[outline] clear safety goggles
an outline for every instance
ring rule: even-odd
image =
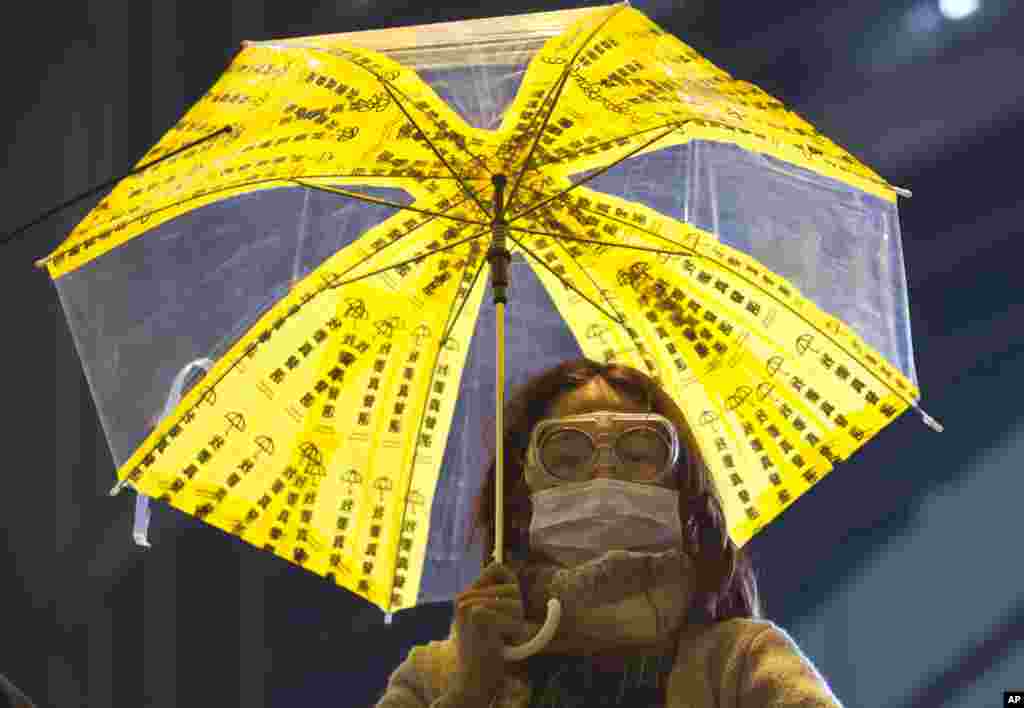
[[[593,413],[541,420],[534,428],[527,451],[526,479],[531,488],[538,489],[567,482],[578,482],[592,479],[597,468],[613,468],[614,478],[650,484],[673,484],[673,471],[680,454],[679,437],[671,421],[657,413],[630,413],[600,411]]]

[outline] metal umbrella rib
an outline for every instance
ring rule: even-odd
[[[532,157],[540,140],[543,136],[561,94],[575,64],[582,52],[591,41],[625,6],[623,5],[616,8],[593,30],[576,51],[568,62],[559,80],[549,93],[542,105],[550,98],[550,106],[541,126],[535,133],[532,145],[523,162],[510,190],[509,202],[514,199]],[[533,129],[536,121],[536,115],[527,132]]]
[[[470,196],[482,211],[490,216],[487,208],[480,200],[474,191],[470,189],[463,178],[448,162],[415,120],[398,99],[395,94],[395,90],[391,82],[365,66],[352,60],[346,56],[341,56],[342,59],[372,75],[382,86],[413,127],[417,134],[423,137],[429,147],[459,183],[461,188]],[[457,141],[453,141],[459,147],[472,157],[478,160],[475,155]]]

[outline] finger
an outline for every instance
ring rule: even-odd
[[[499,613],[483,606],[467,608],[467,620],[472,632],[480,637],[493,639],[497,637],[505,641],[516,641],[523,636],[526,625],[522,620]]]
[[[481,597],[515,598],[520,596],[520,591],[518,585],[503,584],[480,588],[471,588],[460,593],[456,597],[457,600]]]
[[[495,594],[508,595],[512,595],[517,593],[519,588],[518,584],[495,584],[486,586],[477,586],[473,585],[459,593],[459,595]]]
[[[489,631],[489,626],[486,621],[482,624],[480,619],[474,615],[480,609],[468,604],[456,606],[455,617],[455,624],[458,633],[463,635],[486,636]]]
[[[485,585],[506,584],[514,584],[518,582],[516,575],[506,566],[503,564],[492,563],[483,570],[475,585],[481,586]]]
[[[476,599],[464,600],[458,604],[458,608],[481,607],[520,621],[524,618],[524,614],[522,603],[516,600],[498,600],[482,598]]]

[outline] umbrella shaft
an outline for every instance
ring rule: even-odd
[[[496,302],[496,350],[497,354],[496,369],[496,439],[495,492],[495,546],[493,555],[495,562],[499,564],[503,563],[504,531],[503,496],[504,486],[504,471],[503,467],[504,455],[503,417],[504,399],[505,357],[504,346],[505,302]]]
[[[495,187],[494,198],[494,220],[492,224],[492,243],[487,255],[491,267],[496,317],[496,410],[495,508],[495,546],[493,554],[494,562],[503,564],[504,532],[504,506],[503,502],[504,480],[504,440],[503,429],[505,362],[505,310],[509,277],[510,254],[507,249],[508,225],[504,218],[504,191],[507,181],[504,175],[498,174],[491,179]]]

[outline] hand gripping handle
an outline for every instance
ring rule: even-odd
[[[560,601],[556,598],[549,598],[547,606],[547,615],[543,625],[535,636],[523,644],[516,646],[508,646],[504,648],[503,654],[505,661],[520,661],[540,651],[549,643],[556,633],[560,621],[562,609]]]

